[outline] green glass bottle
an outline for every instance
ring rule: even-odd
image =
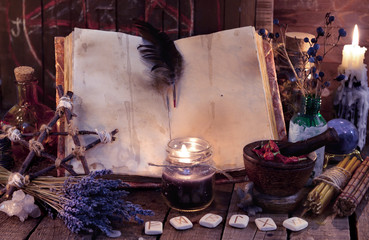
[[[299,111],[291,118],[289,125],[289,131],[288,140],[291,142],[295,142],[307,139],[313,137],[322,133],[327,130],[327,123],[323,117],[320,112],[321,101],[320,97],[316,97],[309,95],[301,97],[301,103]],[[311,177],[308,184],[311,184],[312,179],[322,173],[323,169],[324,159],[324,146],[315,151],[317,155],[315,166]]]

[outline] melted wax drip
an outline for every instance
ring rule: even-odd
[[[366,139],[366,130],[368,113],[369,105],[369,89],[367,85],[367,75],[361,75],[363,76],[361,80],[357,78],[355,72],[351,72],[349,69],[345,71],[346,78],[338,89],[336,95],[334,102],[336,109],[338,118],[342,118],[346,119],[355,125],[358,130],[359,134],[359,141],[358,145],[361,150],[364,147]]]

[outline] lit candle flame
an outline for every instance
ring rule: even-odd
[[[354,28],[353,35],[352,45],[357,46],[358,46],[359,42],[359,38],[358,27],[356,23]]]
[[[190,158],[190,153],[187,148],[185,144],[183,144],[180,151],[178,151],[178,157],[179,157],[178,161],[184,163],[190,163],[193,161]]]
[[[178,153],[179,156],[182,157],[190,157],[190,154],[188,150],[187,149],[186,145],[184,143],[181,147],[181,149]]]

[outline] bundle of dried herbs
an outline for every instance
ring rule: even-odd
[[[369,157],[367,157],[361,164],[358,168],[353,176],[343,191],[338,197],[334,205],[334,211],[340,216],[349,216],[354,213],[358,205],[364,196],[369,187]]]
[[[360,164],[360,160],[355,156],[351,158],[351,156],[347,156],[344,160],[337,164],[337,166],[333,167],[325,172],[314,180],[320,183],[308,194],[307,199],[304,204],[304,207],[307,209],[304,211],[311,211],[315,214],[321,214],[330,202],[336,193],[340,191],[346,184],[350,178],[353,173]]]
[[[120,236],[120,232],[112,229],[111,222],[115,220],[124,220],[128,221],[132,219],[140,223],[144,221],[137,215],[153,215],[153,211],[142,209],[140,205],[132,203],[123,199],[130,193],[121,188],[129,186],[120,180],[112,180],[101,177],[112,173],[108,170],[101,170],[82,176],[59,177],[41,176],[34,179],[30,182],[23,180],[22,190],[40,200],[48,206],[55,210],[60,218],[63,219],[66,225],[72,232],[79,233],[100,231],[111,237],[116,237]],[[14,174],[0,166],[0,184],[6,185],[11,174]]]

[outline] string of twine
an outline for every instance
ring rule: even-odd
[[[70,97],[66,96],[62,96],[59,100],[56,110],[56,113],[57,111],[60,116],[62,114],[65,108],[71,110],[73,109],[73,105],[71,101]]]
[[[208,167],[208,168],[213,170],[218,173],[223,174],[227,179],[232,180],[233,180],[233,177],[229,174],[223,170],[217,168],[212,165],[208,164],[201,163],[195,164],[188,166],[182,165],[184,166],[178,165],[164,164],[160,164],[148,163],[149,166],[160,167],[178,168],[187,168],[204,167]]]
[[[29,175],[24,176],[18,172],[13,172],[15,173],[11,173],[8,178],[7,188],[13,187],[22,188],[30,183],[30,179]]]
[[[72,136],[74,136],[78,135],[79,131],[80,130],[76,127],[73,127],[71,123],[69,123],[68,126],[68,134]]]
[[[97,134],[101,142],[102,143],[104,144],[112,142],[112,136],[110,132],[102,131],[98,131],[96,128],[95,131]]]
[[[323,173],[314,179],[314,181],[318,181],[324,182],[331,185],[332,186],[337,190],[341,192],[343,187],[344,187],[351,176],[350,172],[345,169],[344,168],[335,166],[327,170]]]
[[[63,159],[57,158],[56,157],[55,163],[55,167],[58,168],[60,167],[62,160]]]
[[[40,132],[46,131],[47,134],[49,135],[49,134],[52,129],[52,128],[45,124],[42,124],[40,128]]]
[[[42,143],[41,143],[36,140],[33,139],[29,140],[29,146],[30,150],[35,152],[37,156],[41,156],[42,151],[44,151],[44,145],[43,147]]]
[[[0,139],[5,139],[3,138],[8,137],[10,141],[15,142],[16,142],[20,141],[22,136],[20,131],[15,127],[11,127],[10,125],[5,125],[5,133],[0,134]]]
[[[72,154],[77,157],[81,157],[85,155],[86,148],[82,146],[74,146],[76,147],[72,150]]]
[[[21,140],[21,132],[15,127],[11,127],[7,129],[7,137],[8,137],[10,141],[15,142],[17,142]]]

